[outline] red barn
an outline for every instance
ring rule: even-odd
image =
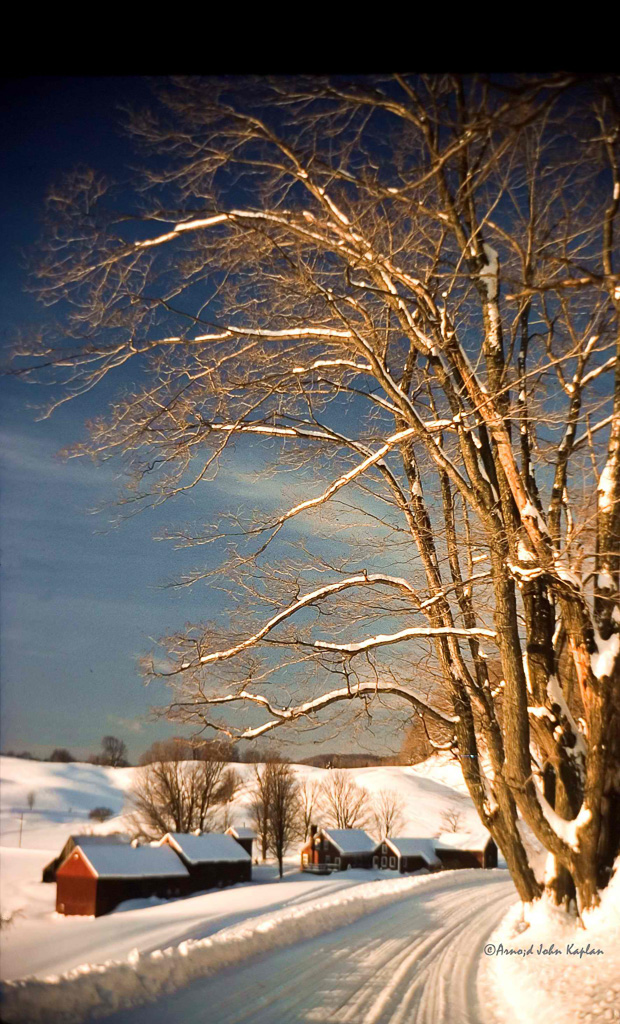
[[[235,884],[239,882],[251,881],[251,855],[230,835],[219,833],[188,834],[182,833],[168,833],[160,842],[160,847],[169,846],[179,857],[189,873],[191,890],[193,892]]]
[[[171,849],[146,846],[137,848],[130,845],[101,844],[82,847],[77,845],[57,870],[57,912],[68,915],[102,916],[126,900],[156,896],[163,898],[181,895],[189,891],[189,874],[186,867]]]
[[[46,865],[43,870],[42,881],[47,883],[56,881],[56,872],[75,847],[79,845],[83,847],[95,845],[130,844],[130,836],[117,833],[111,833],[104,835],[96,835],[88,834],[84,835],[74,834],[69,837],[59,855]]]
[[[301,865],[303,871],[318,873],[346,870],[354,867],[370,869],[376,842],[362,829],[319,829],[311,825],[311,837],[301,850]]]

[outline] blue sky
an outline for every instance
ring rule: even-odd
[[[168,513],[131,519],[118,529],[109,529],[106,516],[87,513],[115,489],[114,470],[95,467],[78,460],[63,463],[54,455],[79,435],[82,420],[102,407],[106,393],[92,395],[61,408],[51,419],[37,423],[35,407],[46,399],[45,389],[4,378],[1,384],[2,594],[1,599],[2,749],[27,750],[43,755],[56,746],[68,746],[77,756],[96,751],[104,733],[123,736],[134,758],[156,737],[171,734],[170,726],[144,722],[150,704],[162,702],[164,691],[145,690],[136,670],[136,660],[170,624],[199,615],[200,596],[184,590],[183,596],[159,586],[182,566],[194,564],[190,552],[179,554],[151,539],[158,526],[168,521]],[[6,129],[4,162],[1,173],[3,228],[0,280],[3,307],[2,344],[9,347],[17,331],[39,323],[47,314],[24,289],[27,280],[21,253],[38,239],[45,192],[59,175],[81,161],[117,175],[136,158],[128,142],[117,131],[118,105],[128,100],[139,103],[148,96],[148,86],[141,78],[35,79],[4,81],[1,100]]]
[[[8,378],[1,379],[0,452],[2,583],[1,599],[2,749],[25,750],[42,756],[58,745],[81,757],[96,751],[104,733],[123,737],[134,760],[155,739],[178,732],[178,728],[147,720],[150,705],[165,703],[167,690],[154,684],[146,690],[137,671],[137,658],[153,647],[156,638],[189,622],[227,614],[221,592],[200,587],[175,591],[161,584],[217,556],[212,549],[174,551],[172,545],[152,540],[166,526],[197,520],[212,521],[218,509],[236,508],[252,499],[271,506],[279,500],[273,479],[251,480],[261,457],[249,437],[238,443],[234,467],[207,487],[113,527],[112,512],[93,515],[91,510],[118,492],[118,467],[96,467],[80,459],[60,461],[58,451],[81,436],[84,420],[103,411],[115,385],[106,381],[94,391],[60,407],[49,420],[37,420],[37,410],[49,396],[47,389]],[[82,162],[120,179],[139,160],[120,130],[120,104],[149,102],[149,82],[138,78],[31,78],[6,81],[2,87],[2,108],[5,120],[6,161],[0,170],[0,191],[3,219],[3,244],[0,254],[0,285],[3,307],[1,341],[7,349],[18,334],[42,323],[50,314],[24,290],[28,280],[22,253],[37,242],[46,191],[60,175]],[[315,751],[319,734],[293,741],[297,756]],[[330,727],[324,733],[328,749],[354,749],[356,743],[330,737]],[[285,481],[297,494],[305,482],[288,474]],[[305,527],[292,523],[292,541]]]

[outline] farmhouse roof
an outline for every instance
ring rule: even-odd
[[[130,843],[130,837],[127,835],[115,833],[105,835],[81,834],[73,834],[68,838],[81,847],[97,845],[117,845]]]
[[[418,856],[424,859],[429,866],[435,865],[439,862],[435,850],[436,844],[434,840],[429,838],[399,837],[388,837],[384,842],[388,843],[394,850],[398,854],[405,857]]]
[[[178,856],[170,848],[136,847],[124,844],[87,844],[84,849],[81,844],[76,844],[98,878],[136,878],[159,877],[180,877],[189,875],[187,869]]]
[[[172,848],[178,850],[187,861],[192,864],[215,862],[240,862],[251,861],[250,854],[230,835],[219,833],[205,833],[197,836],[192,834],[176,833],[169,833],[161,840],[163,844],[167,838]]]
[[[324,828],[322,831],[343,854],[365,853],[374,851],[376,844],[368,834],[362,829],[342,829]]]
[[[240,839],[255,839],[256,835],[253,829],[244,826],[240,827],[232,826],[227,830],[227,834]]]
[[[478,831],[472,834],[461,832],[455,833],[447,832],[440,835],[435,843],[436,849],[457,849],[463,851],[483,851],[492,837],[485,831]]]

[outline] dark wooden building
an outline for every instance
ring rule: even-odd
[[[169,833],[160,841],[160,846],[167,845],[178,855],[189,873],[192,892],[230,885],[251,880],[252,857],[235,838],[225,833],[211,833],[193,834]]]
[[[55,882],[57,870],[77,845],[84,847],[98,845],[109,845],[130,844],[130,836],[118,833],[106,835],[85,835],[75,834],[70,836],[59,855],[52,860],[43,868],[42,881],[48,883]]]
[[[157,847],[136,847],[126,844],[91,844],[85,846],[75,845],[71,853],[57,869],[57,890],[56,911],[62,914],[71,915],[102,916],[126,900],[152,897],[169,898],[186,894],[190,889],[189,871],[172,849]]]
[[[420,870],[437,871],[442,867],[435,850],[435,842],[430,838],[391,837],[385,839],[376,846],[371,864],[375,868],[391,870],[396,870],[403,874]]]
[[[252,859],[253,853],[253,842],[256,837],[253,830],[244,826],[232,826],[226,830],[226,834],[232,836],[249,854]]]
[[[436,842],[435,847],[437,855],[444,869],[475,868],[496,868],[498,863],[498,847],[488,833],[479,836],[463,833],[443,833]]]
[[[331,871],[341,871],[350,868],[370,868],[376,844],[363,829],[328,829],[311,826],[311,834],[307,843],[301,849],[301,866],[303,871],[318,873],[327,873]]]

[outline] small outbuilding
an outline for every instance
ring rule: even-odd
[[[76,834],[69,836],[60,854],[51,861],[43,868],[42,881],[48,883],[55,882],[58,869],[77,845],[84,847],[98,845],[109,845],[130,844],[130,836],[118,833],[114,833],[106,835],[96,835],[88,834],[84,835]]]
[[[224,833],[204,833],[200,834],[168,833],[160,842],[160,846],[168,846],[178,855],[189,873],[192,892],[235,884],[241,882],[251,881],[252,857],[234,837]]]
[[[128,844],[107,844],[75,845],[71,853],[57,869],[57,892],[56,911],[66,915],[100,916],[109,912],[126,900],[152,897],[169,898],[186,894],[190,889],[189,871],[172,849],[147,846],[138,848]]]
[[[373,868],[396,870],[403,874],[414,872],[419,870],[436,871],[441,868],[441,863],[435,850],[434,840],[427,838],[399,837],[386,837],[375,849],[372,862]]]
[[[435,849],[438,857],[444,869],[474,868],[496,868],[498,863],[498,851],[497,846],[486,830],[483,834],[455,833],[442,833],[435,842]]]
[[[253,850],[253,842],[256,837],[254,831],[250,828],[243,826],[232,826],[227,829],[225,834],[232,836],[249,854],[252,858]]]
[[[301,850],[301,866],[303,871],[318,873],[327,873],[331,871],[341,871],[350,868],[370,868],[376,843],[363,829],[346,829],[318,828],[312,825],[309,839]]]

